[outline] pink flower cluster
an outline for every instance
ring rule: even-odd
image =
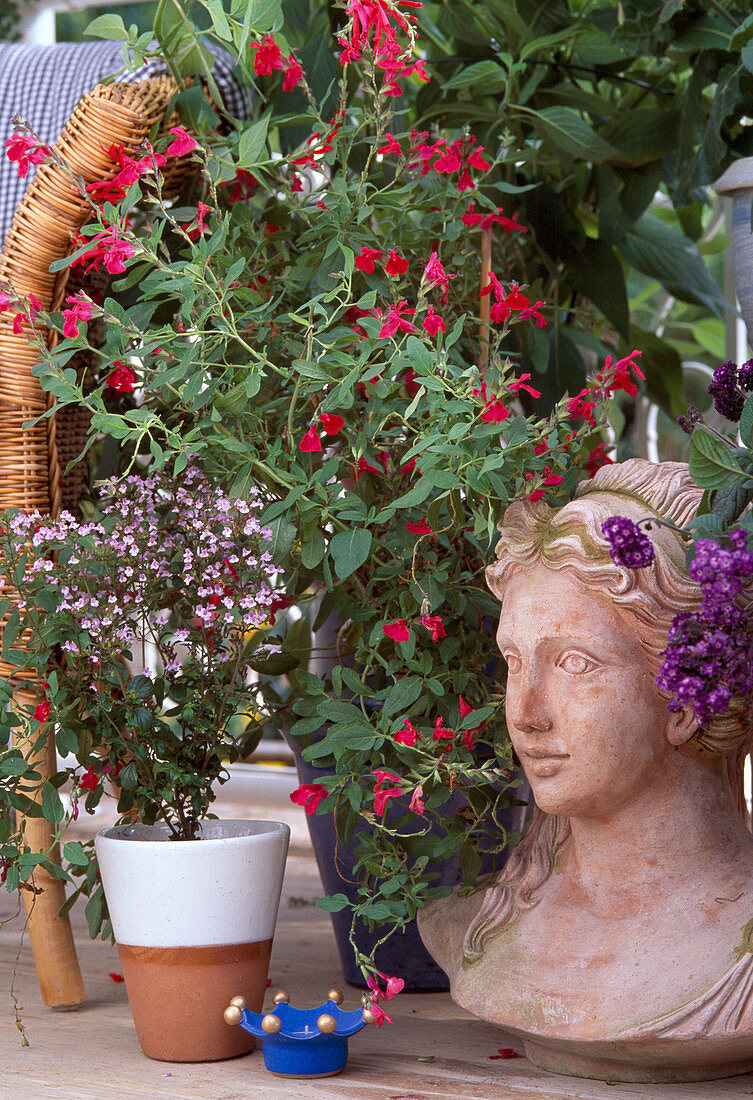
[[[207,667],[235,659],[243,645],[243,633],[264,623],[274,596],[272,583],[277,571],[265,546],[271,535],[254,514],[262,505],[258,490],[252,490],[245,499],[232,500],[211,484],[198,467],[190,466],[176,479],[163,470],[142,478],[135,475],[105,485],[102,523],[83,523],[66,511],[55,521],[38,513],[15,515],[9,529],[19,539],[30,542],[34,555],[27,565],[27,582],[38,581],[58,591],[57,614],[69,618],[71,638],[62,645],[73,662],[83,661],[92,666],[130,658],[135,644],[144,637],[156,644],[166,678],[180,676],[185,655]]]

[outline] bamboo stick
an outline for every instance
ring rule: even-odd
[[[480,298],[480,315],[481,321],[479,331],[479,370],[482,377],[486,374],[489,358],[489,323],[491,300],[491,295]],[[489,283],[489,279],[492,263],[492,226],[481,230],[481,270],[480,289],[484,290]]]
[[[68,915],[60,916],[59,912],[66,899],[64,883],[44,869],[37,867],[30,881],[34,891],[22,890],[29,938],[44,1004],[61,1010],[77,1008],[84,1003],[86,996]],[[40,775],[38,789],[40,801],[43,784],[57,769],[54,732],[51,724],[45,732],[18,743],[26,758]],[[54,827],[45,819],[20,815],[27,841],[32,852],[45,852],[53,861],[60,862],[59,846],[54,840]],[[18,691],[15,696],[20,705],[38,702],[32,693]]]

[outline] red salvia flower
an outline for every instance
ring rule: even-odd
[[[133,392],[137,379],[135,372],[127,365],[121,361],[114,361],[115,370],[111,372],[107,379],[107,386],[118,392],[125,394]]]
[[[319,419],[323,427],[326,434],[333,436],[339,433],[344,426],[344,418],[336,414],[332,414],[324,412],[319,414]]]
[[[314,814],[319,804],[329,793],[326,787],[320,784],[303,784],[290,794],[290,800],[295,804],[303,807],[307,815]]]
[[[355,258],[355,267],[365,273],[372,273],[376,270],[374,261],[382,258],[382,253],[379,249],[374,249],[363,246]]]
[[[409,720],[406,717],[402,728],[393,735],[393,740],[397,743],[412,747],[416,744],[418,736],[418,732]]]
[[[399,255],[395,249],[392,249],[385,267],[385,273],[389,276],[396,277],[407,272],[409,266],[409,262],[406,258]]]
[[[385,635],[395,641],[408,641],[410,637],[410,632],[405,619],[399,619],[383,625],[382,630]]]
[[[299,450],[305,453],[323,451],[321,440],[313,424],[305,434],[299,443]]]
[[[171,127],[169,132],[175,136],[173,141],[165,151],[167,156],[183,156],[190,152],[197,147],[198,143],[184,128],[180,126]]]

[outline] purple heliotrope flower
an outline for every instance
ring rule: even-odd
[[[654,551],[651,541],[635,522],[624,516],[613,516],[604,521],[601,528],[603,534],[610,546],[610,555],[615,564],[626,568],[637,569],[650,565],[654,557]]]
[[[743,530],[735,530],[729,534],[729,545],[725,546],[711,540],[698,540],[696,554],[689,568],[690,575],[700,586],[703,598],[699,612],[679,614],[673,622],[657,685],[670,695],[669,710],[678,711],[691,706],[701,727],[726,711],[733,696],[751,696],[753,692],[753,617],[750,610],[735,603],[745,584],[753,575],[753,553],[747,549],[748,538]]]
[[[726,361],[714,371],[712,383],[708,386],[708,394],[713,397],[715,410],[721,415],[734,422],[739,422],[745,402],[745,394],[753,389],[753,360],[748,360],[739,369],[733,361]]]

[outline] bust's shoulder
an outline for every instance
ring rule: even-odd
[[[463,945],[468,928],[484,900],[485,892],[482,888],[467,894],[456,888],[448,897],[428,903],[418,916],[418,926],[421,937],[427,949],[452,980],[463,967]]]

